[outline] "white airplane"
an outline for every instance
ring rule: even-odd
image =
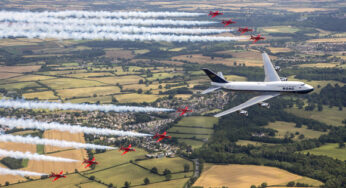
[[[315,89],[311,86],[302,82],[296,81],[286,81],[279,77],[277,73],[270,60],[269,56],[265,52],[262,55],[264,65],[265,77],[264,82],[230,82],[226,81],[221,72],[215,73],[206,68],[202,69],[207,75],[211,80],[211,87],[201,93],[204,94],[209,93],[216,90],[221,89],[233,91],[237,91],[256,92],[260,93],[260,95],[252,98],[245,102],[228,110],[222,112],[213,116],[216,117],[220,117],[234,112],[238,112],[242,115],[248,116],[247,111],[242,110],[253,105],[258,104],[262,107],[270,108],[270,104],[263,102],[267,100],[285,93],[292,93],[305,94],[310,92]]]

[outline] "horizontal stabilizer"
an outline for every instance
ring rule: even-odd
[[[219,75],[216,74],[210,70],[205,68],[201,69],[204,71],[211,80],[212,82],[219,83],[228,83],[223,77],[222,73],[220,74],[219,72]]]
[[[214,91],[221,88],[221,87],[212,86],[202,92],[201,94],[206,94]]]

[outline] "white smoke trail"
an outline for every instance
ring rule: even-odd
[[[36,109],[41,109],[58,110],[56,109],[65,110],[71,110],[94,111],[98,111],[111,112],[109,111],[118,112],[168,112],[175,111],[172,109],[163,108],[147,107],[126,106],[108,105],[86,104],[64,103],[49,102],[43,101],[37,101],[15,100],[0,100],[0,107],[7,108],[13,108]]]
[[[115,19],[109,18],[86,18],[88,19],[80,18],[63,18],[65,19],[56,18],[44,17],[40,18],[34,17],[20,17],[16,16],[12,17],[10,16],[0,16],[0,22],[11,22],[16,23],[16,22],[24,24],[27,23],[43,23],[56,24],[69,25],[73,24],[75,25],[81,23],[91,25],[153,25],[162,25],[189,26],[206,25],[213,24],[219,22],[209,21],[194,21],[178,20],[166,19],[168,20],[158,19],[125,19],[119,18]]]
[[[78,162],[78,160],[71,159],[58,157],[42,155],[35,153],[25,152],[15,151],[9,151],[0,149],[0,156],[3,157],[9,157],[19,159],[26,159],[35,160],[42,161],[40,160],[47,161],[65,162]]]
[[[84,40],[85,39],[95,40],[99,39],[110,40],[119,40],[142,41],[154,41],[177,42],[202,42],[225,41],[223,42],[230,41],[237,41],[246,38],[244,37],[226,37],[204,36],[178,35],[164,35],[156,34],[158,35],[148,34],[126,34],[120,33],[98,32],[63,32],[65,31],[57,32],[56,31],[50,32],[40,32],[20,31],[0,28],[0,38],[17,37],[38,38],[43,39],[47,38],[66,39]]]
[[[125,18],[130,17],[137,17],[146,18],[153,17],[151,18],[160,17],[194,17],[198,16],[205,15],[204,13],[200,13],[178,12],[167,12],[169,11],[163,12],[137,12],[128,11],[130,12],[122,11],[111,12],[109,11],[73,11],[67,10],[69,11],[63,11],[53,12],[49,11],[39,12],[32,12],[4,11],[0,11],[0,17],[2,16],[6,16],[29,17],[57,17],[61,18],[70,17],[81,18],[96,17],[100,18],[117,17],[121,17]]]
[[[17,127],[27,129],[51,130],[68,131],[66,132],[76,133],[80,133],[82,132],[86,134],[108,135],[121,136],[140,137],[149,136],[153,136],[149,134],[139,133],[128,131],[115,130],[102,128],[86,127],[84,127],[77,125],[62,124],[55,122],[47,123],[49,122],[42,122],[34,120],[26,119],[16,119],[4,118],[0,118],[0,125],[3,125],[8,127],[13,128]]]
[[[233,31],[229,29],[215,29],[193,28],[178,28],[156,27],[146,27],[130,26],[96,25],[84,24],[82,23],[74,25],[73,24],[67,25],[59,25],[47,23],[48,24],[42,23],[34,23],[26,24],[20,23],[0,22],[0,28],[6,28],[6,30],[10,29],[18,31],[35,32],[63,32],[61,31],[68,32],[105,32],[128,33],[163,33],[186,34],[204,34],[223,33]]]
[[[6,134],[4,135],[0,135],[0,142],[11,142],[29,144],[33,144],[38,145],[36,144],[45,145],[49,145],[59,147],[71,148],[82,149],[80,148],[87,149],[103,149],[101,150],[109,149],[107,150],[113,149],[117,149],[114,147],[106,146],[83,143],[73,142],[61,140],[51,139],[46,139],[37,137],[25,136],[26,137],[15,135],[10,135]]]
[[[47,174],[32,172],[28,171],[16,170],[12,170],[5,168],[1,168],[0,166],[0,175],[12,175],[17,176],[15,175],[26,176],[40,176],[47,175]]]

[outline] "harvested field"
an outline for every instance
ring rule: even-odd
[[[165,95],[154,95],[144,94],[130,93],[132,94],[127,94],[115,95],[114,97],[121,103],[136,103],[149,102],[147,103],[153,102],[159,98],[162,97],[167,96]]]
[[[346,42],[346,38],[322,38],[318,39],[312,39],[307,41],[307,42],[314,43],[344,43]]]
[[[128,50],[124,50],[119,48],[107,48],[106,50],[105,48],[106,55],[104,55],[108,58],[115,58],[132,59],[134,57],[134,53],[133,55],[132,52]]]
[[[0,79],[5,79],[19,76],[22,74],[16,73],[4,72],[0,72]]]
[[[147,168],[150,169],[154,167],[156,167],[157,168],[159,173],[162,174],[165,169],[169,169],[172,173],[183,172],[184,170],[184,165],[187,164],[190,166],[190,170],[193,170],[193,166],[192,162],[182,158],[178,157],[174,158],[170,158],[156,159],[150,159],[136,162],[138,163],[138,164]]]
[[[60,78],[58,79],[49,80],[39,81],[42,83],[54,89],[63,89],[78,88],[89,87],[105,85],[96,81],[89,80],[85,80],[69,78]]]
[[[31,99],[38,98],[40,100],[53,100],[58,99],[58,97],[54,95],[55,94],[51,91],[42,91],[42,92],[26,93],[23,94],[23,97],[27,99]]]
[[[72,141],[76,142],[85,143],[84,136],[84,134],[82,133],[77,133],[73,134],[69,132],[64,132],[53,130],[46,130],[45,132],[44,130],[43,138],[52,139],[63,140],[68,141]],[[59,151],[64,150],[71,149],[73,148],[63,148],[59,147],[51,146],[46,145],[44,151],[45,149],[45,153],[47,153]]]
[[[19,73],[30,72],[37,71],[42,67],[38,65],[33,65],[35,66],[0,66],[0,72],[6,72]]]
[[[289,48],[286,48],[272,47],[267,48],[273,53],[289,52],[293,51]]]
[[[130,84],[134,84],[138,83],[140,79],[144,79],[142,77],[133,75],[134,76],[126,76],[108,77],[92,78],[88,78],[88,80],[93,80],[107,84],[117,85],[115,84],[119,83],[121,85]]]
[[[267,182],[269,186],[276,185],[286,185],[289,181],[293,181],[300,182],[304,183],[308,181],[310,185],[311,184],[318,186],[322,184],[322,182],[308,178],[297,175],[278,168],[264,166],[246,165],[241,165],[234,164],[230,165],[213,165],[207,170],[203,172],[199,179],[195,182],[194,186],[213,187],[220,187],[224,186],[229,187],[248,188],[252,185],[259,185],[264,182]]]
[[[116,86],[106,86],[102,87],[95,87],[79,88],[69,89],[57,90],[59,96],[60,96],[63,98],[82,97],[90,97],[95,95],[99,96],[100,95],[108,95],[118,93],[120,93],[120,88]]]
[[[25,75],[21,76],[9,79],[10,80],[19,82],[30,81],[37,81],[50,79],[54,79],[55,77],[50,76],[36,75]]]

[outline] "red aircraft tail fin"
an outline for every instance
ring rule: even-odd
[[[63,171],[61,171],[60,174],[61,176],[63,173]]]
[[[93,157],[91,161],[95,161],[95,157]]]

